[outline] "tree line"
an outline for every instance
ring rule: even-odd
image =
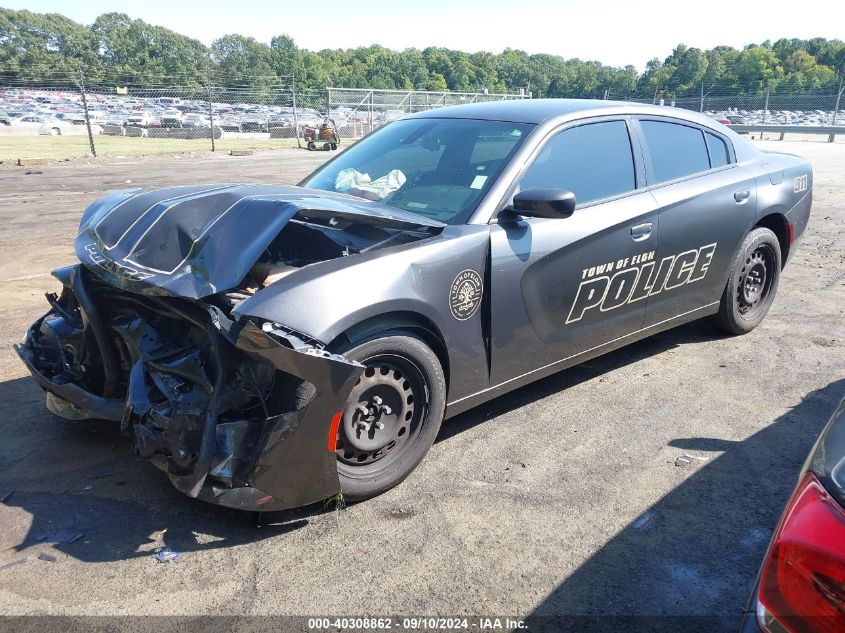
[[[640,74],[633,65],[614,67],[591,61],[506,49],[502,53],[466,52],[434,47],[396,51],[376,45],[351,49],[306,50],[298,47],[290,36],[278,35],[267,44],[239,34],[225,35],[207,46],[197,40],[119,13],[102,14],[90,25],[82,25],[59,14],[44,14],[0,8],[0,85],[33,82],[59,85],[81,72],[90,84],[203,86],[204,81],[235,89],[267,91],[295,80],[298,90],[319,89],[329,86],[356,88],[513,92],[523,87],[542,97],[653,98],[691,93],[701,89],[731,93],[758,93],[768,87],[800,92],[837,90],[845,73],[845,44],[842,40],[812,39],[782,39],[749,45],[739,50],[725,45],[706,50],[679,44],[666,59],[653,58]]]

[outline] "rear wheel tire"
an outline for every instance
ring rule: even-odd
[[[366,369],[349,396],[338,431],[337,444],[337,460],[341,489],[345,497],[351,501],[363,500],[385,492],[405,479],[423,459],[437,436],[445,411],[446,391],[444,372],[436,354],[424,342],[409,331],[391,330],[336,350],[346,357],[364,364]]]
[[[728,333],[737,335],[749,332],[757,326],[766,315],[775,297],[781,270],[781,251],[777,236],[769,229],[761,227],[753,230],[746,236],[732,265],[730,275],[721,299],[718,313],[712,316],[710,320],[717,328]]]

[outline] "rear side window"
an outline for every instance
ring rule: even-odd
[[[730,163],[730,160],[726,143],[716,135],[706,132],[705,136],[710,156],[710,160],[711,168],[721,167]]]
[[[611,121],[583,125],[561,131],[546,144],[519,183],[520,190],[532,188],[557,188],[575,192],[577,207],[590,202],[623,194],[634,190],[636,186],[633,157],[627,127],[625,121]]]
[[[699,129],[679,124],[657,121],[641,121],[641,125],[650,154],[656,184],[710,170],[710,162],[703,134]]]

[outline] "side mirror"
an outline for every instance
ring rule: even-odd
[[[513,197],[513,204],[505,209],[508,216],[516,216],[535,217],[553,219],[562,219],[571,216],[575,209],[576,203],[575,193],[567,190],[552,188],[531,188],[520,192]]]

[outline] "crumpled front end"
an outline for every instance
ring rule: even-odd
[[[16,350],[40,386],[47,392],[47,407],[57,415],[70,419],[97,418],[118,421],[139,455],[149,459],[167,473],[172,483],[187,495],[229,507],[267,511],[299,507],[339,493],[333,431],[348,396],[364,367],[321,349],[320,343],[304,340],[276,324],[243,318],[233,322],[225,305],[216,301],[134,294],[107,284],[79,265],[54,271],[64,287],[60,296],[48,295],[51,311],[34,323]]]

